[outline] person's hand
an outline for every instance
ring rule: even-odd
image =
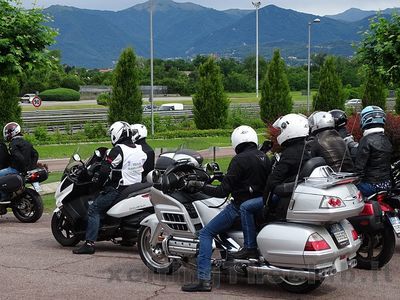
[[[194,192],[199,190],[204,186],[204,182],[195,180],[189,180],[186,185],[187,189],[192,192]]]

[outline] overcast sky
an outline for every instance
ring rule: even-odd
[[[273,4],[283,8],[287,8],[303,12],[312,13],[318,15],[334,14],[342,12],[353,7],[365,10],[376,10],[395,7],[400,7],[400,0],[273,0],[263,1],[261,0],[262,6]],[[136,4],[146,2],[145,0],[36,0],[22,0],[24,6],[29,7],[33,2],[37,2],[40,7],[47,7],[54,4],[66,5],[82,8],[104,10],[121,10],[135,5]],[[211,7],[220,10],[235,8],[246,9],[252,8],[251,0],[194,0],[190,1],[186,0],[173,0],[176,2],[192,2],[207,7]]]

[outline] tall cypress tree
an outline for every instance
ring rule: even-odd
[[[320,83],[318,92],[313,98],[313,106],[315,110],[320,111],[328,111],[334,109],[344,109],[345,95],[342,85],[341,80],[336,70],[336,66],[334,57],[327,57],[321,69],[320,74]]]
[[[224,91],[220,69],[216,63],[214,58],[211,57],[199,67],[199,82],[193,100],[193,106],[194,120],[198,129],[209,129],[224,128],[227,123],[229,103],[229,100]]]
[[[114,72],[112,88],[112,96],[110,100],[108,119],[110,124],[116,121],[125,121],[131,124],[134,123],[141,123],[142,119],[142,94],[139,87],[139,74],[136,62],[136,57],[132,48],[126,48],[122,52]]]
[[[5,124],[9,122],[21,122],[21,107],[19,104],[19,99],[17,98],[19,90],[19,86],[18,82],[16,78],[11,76],[9,77],[0,77],[0,102],[3,108],[0,111],[0,128],[2,129]]]
[[[289,113],[292,111],[293,103],[290,93],[290,89],[287,78],[285,64],[280,55],[279,50],[276,50],[271,61],[268,66],[267,73],[262,85],[262,96],[259,103],[260,105],[260,113],[261,117],[264,122],[273,122],[278,117]]]
[[[362,103],[364,107],[370,105],[376,105],[380,107],[385,110],[386,106],[386,98],[387,96],[386,87],[381,77],[376,73],[372,71],[367,71],[366,81],[363,86],[363,90]]]

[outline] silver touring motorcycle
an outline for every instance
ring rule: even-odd
[[[356,263],[356,252],[361,244],[358,234],[346,218],[358,215],[363,208],[364,203],[361,195],[353,183],[357,179],[346,173],[334,173],[321,158],[313,158],[304,164],[296,183],[287,183],[275,189],[283,201],[287,201],[287,214],[285,220],[265,221],[259,224],[257,239],[260,259],[236,260],[229,254],[239,250],[243,243],[243,234],[239,224],[214,239],[212,264],[213,270],[227,273],[234,272],[259,276],[267,275],[282,288],[290,292],[299,293],[306,293],[319,287],[325,278],[354,267]],[[159,273],[173,273],[182,265],[195,269],[199,246],[198,231],[222,210],[226,204],[225,199],[213,198],[187,187],[187,180],[213,181],[211,172],[196,167],[188,160],[179,160],[161,174],[154,170],[152,175],[153,185],[151,192],[151,201],[154,206],[155,213],[142,221],[138,239],[138,246],[141,259],[150,270]]]

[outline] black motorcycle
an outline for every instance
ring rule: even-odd
[[[24,223],[33,223],[40,219],[43,213],[43,201],[38,192],[42,190],[39,183],[45,181],[48,177],[48,170],[44,167],[39,167],[29,171],[25,175],[19,174],[12,174],[0,177],[0,215],[6,214],[8,208],[11,208],[13,213],[18,220]],[[33,188],[25,187],[29,184],[31,184]]]

